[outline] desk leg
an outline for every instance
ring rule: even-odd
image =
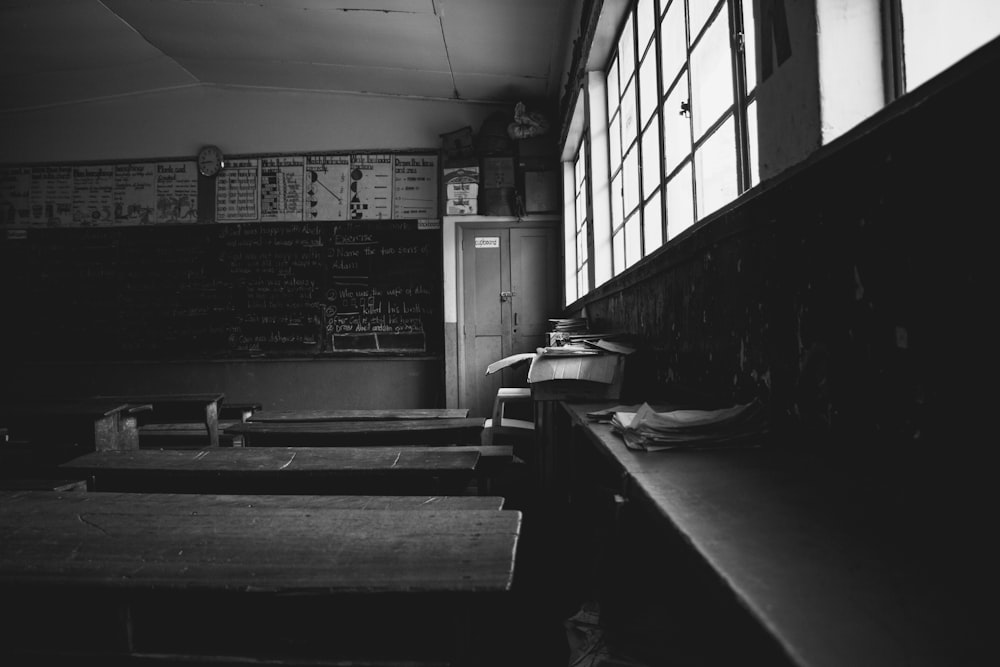
[[[125,451],[138,449],[138,431],[137,418],[133,415],[116,413],[94,420],[94,451]]]
[[[219,447],[218,422],[218,402],[210,402],[205,409],[205,424],[209,439],[209,443],[211,447]]]
[[[126,600],[123,600],[118,603],[117,614],[118,628],[119,632],[115,640],[117,645],[115,648],[119,651],[126,654],[130,653],[134,650],[133,633],[132,610],[130,602]]]

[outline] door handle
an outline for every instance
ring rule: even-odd
[[[512,291],[502,291],[499,293],[500,301],[505,302],[511,299],[516,294]]]

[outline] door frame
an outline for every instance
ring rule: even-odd
[[[461,391],[461,380],[465,362],[465,351],[461,328],[464,324],[464,307],[461,296],[464,288],[463,277],[462,241],[467,233],[480,229],[500,227],[519,228],[540,228],[549,227],[555,229],[560,239],[562,234],[561,215],[529,215],[521,218],[510,216],[446,216],[442,218],[443,295],[445,374],[444,380],[446,408],[458,408],[464,398]],[[563,258],[560,250],[558,260],[562,262]]]

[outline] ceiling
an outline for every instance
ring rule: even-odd
[[[559,98],[563,64],[571,41],[575,0],[0,0],[0,111],[22,110],[202,85],[243,87],[274,90],[322,91],[500,103]]]

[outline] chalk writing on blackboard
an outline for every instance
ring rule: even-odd
[[[0,236],[0,309],[21,323],[6,334],[13,348],[26,358],[117,359],[189,359],[338,354],[405,354],[439,352],[443,347],[443,323],[441,319],[440,230],[422,231],[414,221],[374,221],[297,222],[42,228],[26,228],[20,237]]]

